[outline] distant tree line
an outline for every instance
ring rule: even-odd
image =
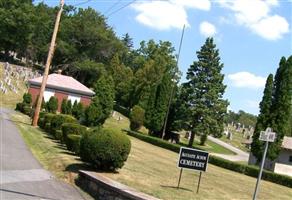
[[[253,115],[254,114],[247,113],[242,110],[239,110],[237,113],[230,110],[227,114],[225,118],[225,123],[228,124],[236,124],[240,123],[242,125],[247,128],[251,126],[251,127],[255,127],[255,125],[257,121],[257,116]]]

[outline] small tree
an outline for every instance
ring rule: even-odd
[[[48,112],[52,113],[56,113],[56,112],[58,108],[58,99],[54,96],[52,96],[47,103],[47,107],[46,105]]]
[[[137,105],[135,106],[134,106],[130,114],[130,129],[134,131],[138,131],[141,127],[143,125],[145,113],[144,109]]]
[[[77,103],[77,101],[75,101],[72,108],[72,114],[76,119],[80,119],[81,118],[84,111],[83,106],[81,102]]]
[[[68,100],[67,103],[67,114],[71,115],[72,113],[72,104],[71,100]]]
[[[61,105],[61,113],[63,114],[67,114],[68,113],[67,108],[67,99],[63,99]]]
[[[101,121],[102,118],[103,120],[102,108],[97,97],[95,97],[92,99],[92,103],[86,108],[84,115],[85,119],[85,125],[90,126],[98,126],[102,124]]]

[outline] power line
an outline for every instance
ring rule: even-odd
[[[109,17],[114,14],[125,8],[129,6],[138,0],[134,0],[130,2],[121,7],[107,15],[107,17]]]
[[[121,2],[123,0],[119,0],[117,1],[104,12],[104,16],[105,15],[109,12]]]
[[[73,7],[78,6],[91,2],[89,1],[91,1],[93,0],[86,0],[88,1],[78,3],[71,6],[75,6]]]

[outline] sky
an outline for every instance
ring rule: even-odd
[[[82,8],[92,7],[107,18],[107,22],[114,30],[119,38],[128,33],[133,39],[135,48],[139,48],[139,43],[143,40],[153,39],[156,41],[170,41],[178,51],[183,25],[186,25],[179,62],[179,68],[183,74],[181,82],[186,82],[186,73],[190,65],[197,60],[196,53],[204,43],[207,37],[213,37],[218,48],[221,61],[224,65],[222,72],[225,75],[224,82],[227,86],[224,97],[230,104],[228,109],[235,111],[242,110],[254,114],[258,114],[259,110],[259,103],[262,98],[265,83],[266,79],[270,73],[275,74],[280,60],[282,56],[288,57],[292,55],[292,0],[152,0],[65,0],[65,4],[75,5]],[[48,6],[55,6],[59,4],[59,0],[43,0]],[[42,0],[35,0],[35,3],[41,2]]]

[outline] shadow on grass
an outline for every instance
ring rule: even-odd
[[[193,190],[187,189],[189,188],[179,187],[179,188],[176,186],[170,186],[164,185],[160,185],[161,187],[166,188],[174,189],[179,190],[183,190],[191,192],[193,192]]]
[[[78,171],[80,170],[89,171],[93,171],[97,172],[96,169],[94,169],[91,165],[84,163],[75,163],[68,165],[65,169],[65,171],[76,173],[80,172]]]

